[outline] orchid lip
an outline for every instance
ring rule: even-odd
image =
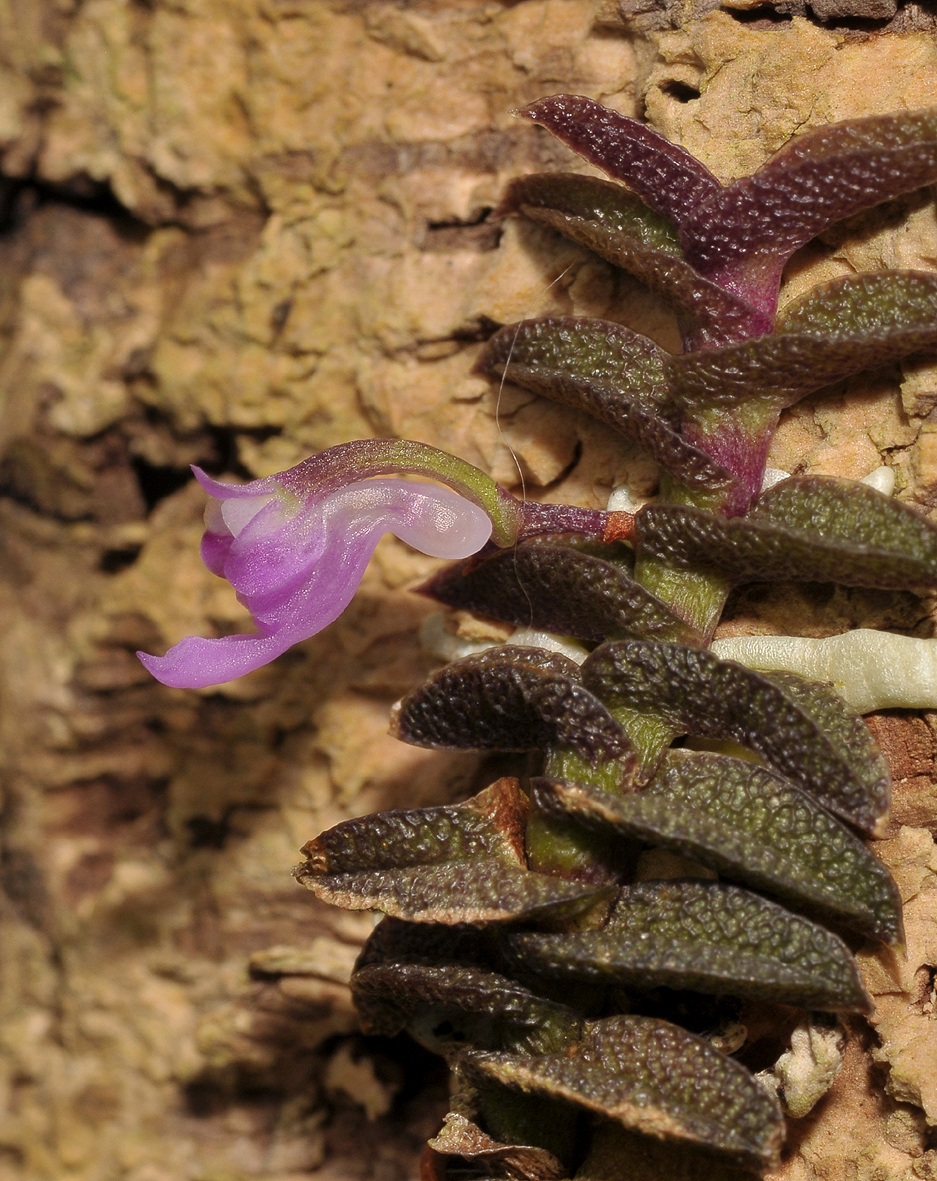
[[[311,637],[336,619],[348,606],[380,537],[389,531],[420,551],[436,557],[468,557],[483,547],[492,533],[492,521],[484,510],[446,487],[388,479],[359,479],[317,499],[314,488],[306,502],[285,494],[272,479],[247,485],[225,485],[202,475],[198,479],[211,495],[201,553],[210,570],[227,578],[242,604],[250,611],[260,634],[216,638],[186,637],[161,657],[139,654],[144,665],[160,682],[175,687],[198,688],[224,683],[264,665],[298,642]]]

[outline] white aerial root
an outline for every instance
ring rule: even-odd
[[[421,642],[425,651],[446,661],[453,661],[504,644],[536,647],[561,654],[581,665],[590,653],[586,647],[571,637],[562,637],[546,631],[529,628],[518,628],[504,641],[487,640],[473,641],[457,636],[446,629],[447,616],[444,611],[428,617],[421,628]]]
[[[715,640],[711,648],[716,655],[761,671],[783,671],[795,673],[811,680],[831,683],[851,707],[861,714],[889,708],[937,709],[937,640],[913,638],[870,629],[858,629],[822,639],[779,636],[748,636]]]

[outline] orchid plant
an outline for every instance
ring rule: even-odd
[[[496,1177],[614,1181],[635,1175],[733,1178],[774,1165],[784,1133],[779,1101],[715,1035],[739,1005],[781,1005],[834,1014],[870,1011],[848,939],[902,944],[901,903],[892,877],[857,834],[881,834],[889,803],[889,771],[861,719],[830,686],[786,672],[757,671],[716,655],[709,645],[730,587],[744,582],[793,578],[928,592],[937,588],[937,528],[912,508],[864,484],[826,477],[791,477],[761,492],[766,454],[782,408],[825,384],[937,344],[937,274],[862,274],[823,285],[777,313],[781,274],[790,255],[831,223],[937,179],[937,111],[856,120],[799,135],[754,175],[724,186],[689,154],[643,125],[579,96],[554,96],[523,111],[612,178],[552,173],[515,180],[499,210],[553,228],[636,275],[675,304],[686,350],[675,356],[620,324],[572,317],[540,318],[500,329],[480,353],[478,371],[583,410],[644,447],[663,469],[660,498],[633,514],[522,503],[465,462],[415,443],[373,439],[330,449],[281,475],[233,487],[197,474],[211,497],[202,557],[230,581],[254,616],[259,635],[185,640],[161,658],[142,657],[156,677],[178,687],[211,685],[258,666],[336,618],[348,602],[380,534],[389,530],[428,554],[459,559],[420,589],[441,604],[579,639],[584,660],[511,642],[445,665],[394,707],[392,733],[422,747],[528,752],[528,774],[499,780],[466,802],[351,819],[307,843],[296,877],[327,902],[383,912],[351,981],[364,1029],[391,1036],[404,1029],[448,1059],[455,1075],[452,1110],[426,1157],[427,1177],[442,1177],[454,1156]],[[648,846],[678,854],[688,876],[664,879],[641,870]],[[703,750],[678,744],[687,735],[703,740]]]

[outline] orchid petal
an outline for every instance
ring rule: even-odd
[[[201,548],[207,565],[216,571],[219,565],[253,616],[261,634],[228,636],[216,639],[186,637],[162,658],[139,654],[145,666],[160,682],[175,687],[201,688],[229,681],[269,662],[293,644],[318,632],[338,617],[351,601],[380,536],[389,531],[415,548],[434,557],[464,558],[480,549],[490,537],[493,524],[485,511],[446,488],[391,479],[375,479],[355,482],[296,512],[281,499],[267,501],[241,526],[237,537],[208,532]]]

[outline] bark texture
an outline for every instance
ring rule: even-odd
[[[417,635],[430,607],[406,593],[434,564],[385,538],[354,604],[339,622],[260,672],[216,691],[169,691],[149,680],[132,651],[248,628],[246,612],[197,559],[204,497],[188,476],[192,461],[233,477],[268,475],[327,445],[370,434],[407,436],[451,450],[537,497],[602,508],[613,484],[653,485],[653,467],[595,422],[508,386],[499,392],[469,370],[492,326],[535,314],[592,314],[624,322],[671,348],[678,342],[670,312],[631,279],[554,234],[513,219],[500,228],[484,219],[513,175],[577,164],[537,129],[511,119],[511,109],[557,90],[584,93],[628,114],[642,114],[726,179],[751,171],[798,130],[848,116],[937,104],[937,45],[917,7],[815,9],[635,6],[627,23],[609,0],[358,2],[351,0],[14,0],[0,10],[0,190],[6,227],[0,240],[0,756],[4,818],[0,864],[0,1180],[285,1181],[309,1174],[393,1181],[414,1174],[416,1155],[446,1110],[445,1075],[424,1056],[358,1035],[345,981],[370,920],[325,909],[288,877],[301,845],[325,827],[365,811],[456,800],[498,774],[491,761],[411,750],[386,735],[388,706],[431,668]],[[794,1128],[784,1181],[901,1181],[937,1177],[933,974],[937,958],[937,805],[932,718],[907,715],[873,721],[899,782],[894,838],[878,844],[907,897],[908,960],[864,959],[878,1007],[870,1025],[857,1022],[843,1072],[826,1101]],[[823,391],[787,413],[771,454],[774,467],[859,477],[886,461],[898,471],[900,496],[937,507],[937,365],[930,358]],[[853,270],[937,266],[934,201],[921,192],[838,229],[794,257],[784,296]],[[830,634],[856,622],[930,635],[930,620],[913,597],[784,587],[737,595],[722,630]]]

